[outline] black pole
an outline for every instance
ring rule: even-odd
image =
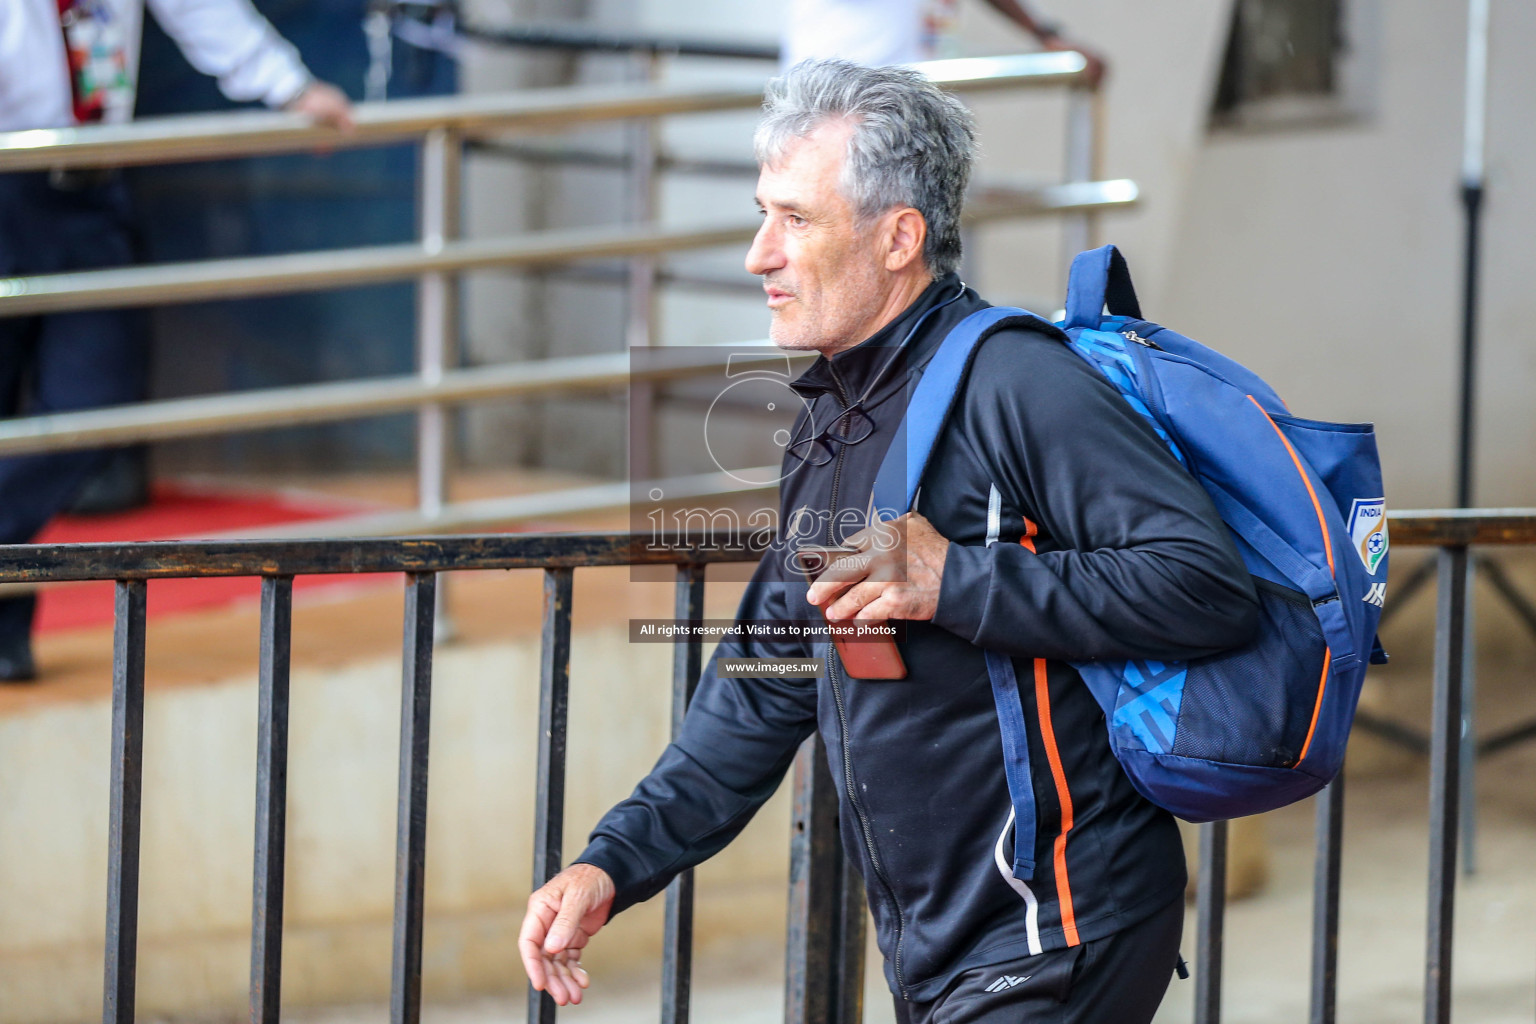
[[[1461,190],[1465,219],[1465,231],[1461,355],[1461,380],[1458,428],[1457,475],[1456,501],[1459,508],[1471,508],[1473,501],[1474,441],[1477,305],[1480,252],[1480,226],[1484,192],[1484,182],[1479,178],[1464,180]]]

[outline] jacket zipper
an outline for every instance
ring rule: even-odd
[[[908,999],[902,968],[902,945],[904,937],[904,917],[892,885],[885,873],[875,849],[871,827],[854,785],[847,714],[839,682],[840,673],[833,646],[829,640],[827,661],[829,682],[838,716],[840,729],[845,790],[857,818],[871,865],[885,892],[895,913],[896,937],[892,962],[897,984],[903,999]],[[829,545],[840,543],[832,534],[837,515],[841,473],[847,445],[840,445],[834,464],[834,472],[829,504],[829,515],[823,541]],[[836,386],[840,405],[846,410],[849,406],[846,389],[836,371],[829,363],[828,369]]]

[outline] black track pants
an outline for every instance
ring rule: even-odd
[[[1156,1012],[1176,967],[1184,916],[1183,900],[1178,898],[1146,920],[1115,934],[1079,945],[965,972],[937,1001],[924,1003],[895,1000],[897,1024],[1148,1024]]]

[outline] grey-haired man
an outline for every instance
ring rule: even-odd
[[[720,644],[676,740],[630,797],[603,817],[578,861],[532,895],[519,944],[530,979],[561,1003],[578,1001],[588,980],[577,959],[609,915],[659,892],[677,873],[722,849],[777,786],[802,739],[819,729],[839,788],[842,844],[862,872],[900,1021],[1050,1021],[1134,1024],[1151,1020],[1177,962],[1185,871],[1174,820],[1135,793],[1109,751],[1101,712],[1070,663],[1097,658],[1192,658],[1246,642],[1255,626],[1256,601],[1245,570],[1208,499],[1116,392],[1039,320],[1010,320],[985,339],[926,472],[915,509],[889,525],[863,523],[876,472],[904,413],[908,388],[952,326],[987,304],[958,280],[960,209],[974,154],[974,126],[965,108],[914,71],[827,61],[802,63],[771,87],[756,141],[762,223],[746,266],[764,279],[776,345],[822,355],[793,385],[809,404],[786,451],[778,542],[764,557],[738,611],[741,619],[807,620],[820,608],[832,619],[906,620],[903,681],[852,680],[830,650],[822,679],[727,678],[719,659],[814,656],[807,643],[747,638]],[[1028,878],[1013,875],[1014,822],[985,651],[1011,656],[1034,752],[1035,868]],[[859,547],[808,589],[791,567],[786,551],[806,541]]]

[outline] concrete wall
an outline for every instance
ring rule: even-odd
[[[1350,124],[1248,134],[1219,133],[1208,136],[1194,163],[1169,261],[1168,286],[1150,313],[1221,346],[1267,376],[1303,416],[1375,420],[1385,463],[1389,500],[1398,507],[1443,505],[1452,502],[1460,311],[1461,223],[1457,195],[1461,148],[1465,5],[1409,0],[1378,5],[1380,55],[1374,112]],[[1536,213],[1536,140],[1528,130],[1536,74],[1523,54],[1536,39],[1536,7],[1498,2],[1493,5],[1486,233],[1480,390],[1478,502],[1487,505],[1530,505],[1536,498],[1536,353],[1531,324],[1536,307],[1528,276],[1536,250],[1529,228]]]

